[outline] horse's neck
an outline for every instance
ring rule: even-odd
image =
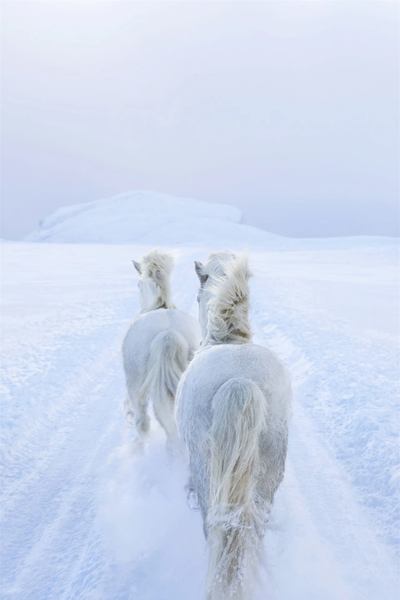
[[[219,331],[208,331],[206,335],[201,344],[201,349],[208,347],[218,345],[226,345],[233,344],[240,345],[245,344],[252,343],[251,335],[245,335],[241,332],[232,330],[225,335]]]
[[[206,339],[208,345],[229,344],[245,344],[251,342],[252,334],[249,319],[249,291],[248,280],[251,275],[247,263],[247,257],[243,256],[228,266],[225,278],[218,279],[213,290],[213,295],[208,304],[207,334]]]
[[[172,296],[170,286],[168,281],[163,287],[158,286],[158,295],[155,304],[155,309],[163,308],[166,309],[176,309],[176,305],[172,302]]]
[[[245,306],[235,307],[233,311],[227,311],[223,305],[217,305],[214,309],[208,316],[207,333],[203,341],[202,345],[206,346],[226,344],[244,344],[251,343],[252,339],[252,334],[248,317],[248,305],[246,302]]]
[[[164,289],[158,288],[158,294],[148,308],[145,309],[141,312],[148,312],[161,309],[177,309],[176,305],[173,303],[171,295],[170,289],[162,288]]]

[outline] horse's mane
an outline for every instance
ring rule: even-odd
[[[248,317],[249,307],[249,288],[248,281],[251,276],[247,255],[243,254],[239,256],[232,255],[231,260],[223,263],[223,275],[216,278],[208,290],[213,294],[209,302],[208,325],[208,330],[204,345],[232,344],[242,344],[250,342],[252,335]]]
[[[236,255],[232,252],[226,250],[210,253],[206,264],[205,265],[205,269],[210,278],[216,278],[225,277],[226,273],[225,270],[225,266],[231,262],[232,260],[236,259]]]
[[[154,309],[163,308],[176,308],[175,304],[173,303],[169,279],[170,276],[174,267],[174,255],[171,253],[160,253],[158,249],[154,249],[142,257],[140,261],[141,276],[150,278],[155,284],[157,288],[158,294]]]

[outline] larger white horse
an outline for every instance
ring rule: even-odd
[[[229,253],[211,255],[207,264],[196,263],[196,270],[201,284],[198,297],[200,319],[204,335],[202,346],[183,376],[177,389],[176,406],[179,432],[189,451],[191,476],[201,510],[209,552],[207,591],[209,600],[249,600],[261,555],[263,537],[276,490],[283,478],[287,448],[291,393],[290,382],[287,370],[272,352],[251,342],[251,331],[248,317],[249,305],[249,293],[248,280],[251,274],[246,256],[234,257]]]
[[[200,344],[201,338],[201,331],[197,320],[188,314],[176,308],[172,300],[169,278],[174,265],[173,256],[168,253],[159,253],[156,249],[141,258],[140,263],[132,261],[140,276],[139,284],[139,294],[141,311],[131,324],[123,343],[123,361],[126,379],[127,395],[124,405],[126,420],[130,426],[136,427],[139,441],[145,441],[149,428],[149,418],[147,412],[148,396],[152,399],[155,416],[165,431],[170,445],[176,443],[178,436],[174,413],[174,404],[176,389],[180,378]]]

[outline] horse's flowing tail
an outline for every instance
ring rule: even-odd
[[[178,439],[178,434],[174,414],[174,403],[177,386],[182,375],[189,363],[189,345],[181,334],[173,330],[164,330],[155,337],[151,345],[148,365],[147,376],[143,384],[143,392],[149,395],[153,402],[153,406],[156,417],[166,432],[169,439]]]
[[[207,524],[210,555],[207,582],[209,600],[248,600],[250,586],[257,573],[260,546],[262,539],[263,516],[258,509],[254,501],[254,491],[260,467],[259,446],[260,432],[266,427],[266,401],[260,389],[252,381],[241,378],[227,380],[214,396],[212,404],[214,412],[210,435],[211,462],[210,471],[210,498]]]

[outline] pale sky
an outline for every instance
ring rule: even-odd
[[[134,189],[147,189],[237,206],[243,211],[245,222],[279,234],[302,237],[359,234],[398,235],[399,155],[399,4],[394,1],[202,1],[11,1],[2,1],[2,171],[2,237],[18,239],[37,227],[38,220],[61,206],[91,201]]]

